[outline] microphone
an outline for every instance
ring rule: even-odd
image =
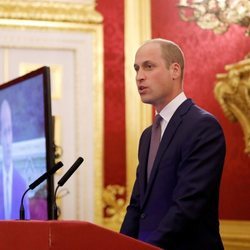
[[[74,163],[62,177],[58,182],[58,184],[55,190],[54,199],[54,207],[53,211],[54,215],[54,219],[57,219],[58,215],[57,217],[57,211],[58,207],[57,209],[56,199],[56,195],[58,188],[63,186],[66,182],[77,169],[80,166],[84,159],[81,157],[79,157]]]
[[[83,162],[83,158],[81,157],[79,157],[74,163],[72,166],[64,175],[58,182],[58,186],[63,186],[65,183],[71,176],[81,164]]]
[[[30,189],[33,190],[35,188],[41,183],[45,180],[50,176],[53,174],[64,165],[63,164],[60,160],[59,162],[55,164],[55,166],[48,171],[46,172],[31,184],[29,186]]]
[[[26,190],[22,196],[21,201],[20,209],[19,212],[19,216],[20,220],[25,220],[25,212],[23,202],[25,194],[30,190],[32,190],[38,186],[41,183],[52,175],[59,169],[63,166],[63,163],[60,161],[54,165],[51,169],[46,172],[32,183],[30,184],[28,189]]]

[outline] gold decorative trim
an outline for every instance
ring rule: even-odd
[[[119,231],[121,223],[122,223],[125,213],[126,208],[125,203],[125,188],[124,186],[116,185],[109,185],[104,189],[103,194],[103,201],[105,208],[105,213],[107,216],[104,220],[104,225],[109,228],[116,231]]]
[[[77,3],[50,2],[35,1],[11,0],[0,0],[0,17],[1,21],[10,19],[17,20],[27,20],[47,21],[62,22],[77,23],[94,24],[98,24],[102,23],[103,19],[101,15],[95,10],[95,5],[93,4],[89,5]],[[15,24],[18,25],[18,23]]]
[[[132,0],[126,0],[125,3],[125,92],[126,114],[126,150],[127,188],[127,200],[129,200],[134,182],[136,169],[138,163],[137,158],[138,144],[141,133],[148,125],[152,123],[152,107],[141,102],[137,89],[135,79],[135,75],[133,67],[135,54],[137,49],[142,42],[151,38],[151,5],[150,0],[140,0],[136,1]]]
[[[226,250],[245,250],[250,249],[250,221],[239,221],[223,220],[219,223],[221,224],[220,229],[225,249]]]
[[[94,216],[95,222],[101,225],[105,224],[104,223],[103,204],[102,196],[103,190],[103,152],[104,128],[103,124],[104,116],[104,97],[103,92],[104,94],[103,59],[104,52],[103,49],[103,31],[101,27],[96,28],[96,38],[94,42],[93,50],[94,60],[93,71],[95,72],[94,77],[93,97],[94,103],[94,142],[95,172],[95,199],[94,198],[95,206],[95,212]]]
[[[217,83],[214,89],[214,94],[220,105],[225,115],[230,121],[234,122],[239,121],[240,124],[243,130],[245,143],[245,153],[250,154],[250,57],[237,63],[225,66],[225,69],[229,72],[225,74],[216,74]]]

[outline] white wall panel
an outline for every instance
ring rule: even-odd
[[[52,109],[53,115],[58,116],[61,123],[60,139],[63,150],[62,160],[64,164],[64,168],[60,175],[56,176],[55,183],[61,176],[72,164],[78,156],[82,156],[85,160],[74,176],[65,184],[68,194],[61,200],[62,219],[81,219],[93,221],[94,215],[95,182],[94,177],[94,134],[93,127],[94,121],[93,112],[93,76],[94,72],[93,51],[93,39],[91,34],[78,32],[46,31],[4,29],[0,31],[0,81],[12,79],[20,75],[20,68],[30,65],[44,65],[61,68],[62,80],[61,85],[61,97],[52,100]],[[4,68],[6,73],[8,79],[4,79]]]

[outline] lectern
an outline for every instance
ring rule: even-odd
[[[70,221],[0,221],[0,249],[7,250],[157,250],[158,248],[131,238],[93,224],[88,222]]]

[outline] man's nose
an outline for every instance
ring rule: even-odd
[[[146,79],[145,78],[145,74],[143,70],[138,70],[136,76],[136,80],[139,81]]]

